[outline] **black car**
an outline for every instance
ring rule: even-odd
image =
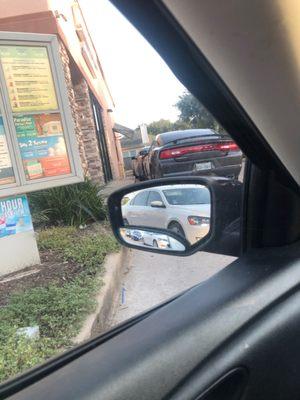
[[[233,140],[226,134],[217,133],[210,129],[191,129],[168,132],[157,135],[155,140],[150,147],[149,154],[143,159],[144,170],[148,179],[165,177],[211,175],[238,178],[241,169],[242,161],[242,152]]]
[[[137,156],[133,157],[132,158],[132,166],[133,174],[137,179],[141,180],[141,181],[145,179],[145,175],[143,165],[143,161],[144,157],[148,154],[150,146],[147,146],[140,150]]]

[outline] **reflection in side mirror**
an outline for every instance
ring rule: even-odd
[[[146,248],[151,248],[163,250],[168,251],[177,251],[182,252],[186,249],[184,245],[179,240],[175,239],[171,236],[161,233],[157,231],[148,231],[130,228],[120,228],[120,234],[124,241],[128,244],[140,246]]]
[[[163,230],[167,233],[169,232],[193,245],[208,235],[210,228],[211,206],[211,200],[210,191],[204,185],[187,183],[188,184],[171,184],[152,187],[126,194],[121,201],[122,205],[122,210],[123,224],[129,228],[134,227],[142,227],[140,231],[145,228],[155,231],[156,229]],[[158,244],[157,239],[153,244]]]
[[[152,206],[150,207],[159,208],[166,208],[162,201],[156,200],[158,201],[152,201],[150,205]]]

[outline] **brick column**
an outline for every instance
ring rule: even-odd
[[[103,172],[98,143],[97,136],[90,99],[88,86],[84,78],[80,75],[76,76],[76,80],[72,80],[72,74],[70,66],[70,60],[66,48],[60,40],[60,54],[63,66],[64,73],[67,86],[69,101],[71,108],[79,150],[82,165],[85,175],[91,178],[93,182],[100,184],[104,182]]]
[[[59,39],[59,50],[63,68],[68,94],[68,97],[72,115],[74,124],[75,130],[81,161],[82,167],[85,175],[89,176],[88,166],[85,154],[83,139],[83,135],[82,131],[80,127],[79,114],[78,106],[76,102],[75,97],[69,64],[69,57],[66,49],[62,42]]]
[[[85,155],[87,161],[88,169],[91,179],[97,184],[104,183],[103,169],[101,160],[99,147],[96,130],[90,98],[88,86],[83,76],[78,83],[74,85],[75,100],[78,106],[79,119],[80,123],[80,128],[82,133]]]

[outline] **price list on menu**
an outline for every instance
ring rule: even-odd
[[[0,46],[0,56],[5,79],[12,110],[14,112],[20,112],[54,110],[58,109],[58,107],[53,80],[47,50],[47,48],[43,47],[9,46]]]

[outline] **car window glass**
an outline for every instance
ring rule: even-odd
[[[179,236],[192,245],[203,239],[214,225],[210,196],[206,188],[187,185],[186,177],[228,180],[239,191],[243,185],[245,158],[230,135],[193,95],[185,89],[162,59],[108,0],[76,2],[76,20],[85,22],[83,31],[79,30],[73,18],[59,21],[70,33],[78,31],[75,41],[62,41],[55,56],[63,62],[62,79],[66,79],[68,92],[64,100],[70,103],[75,130],[73,140],[77,143],[85,180],[71,185],[29,193],[16,197],[0,198],[0,239],[1,257],[0,280],[0,381],[11,378],[85,341],[205,280],[232,262],[236,257],[201,251],[189,257],[162,254],[185,247],[175,239]],[[43,124],[56,115],[49,109],[40,112],[48,118],[37,120],[31,112],[18,113],[18,121],[12,116],[8,121],[0,119],[0,182],[12,187],[19,178],[6,152],[13,144],[6,136],[9,126],[16,131],[16,151],[24,156],[31,176],[40,175],[42,166],[47,166],[49,180],[65,169],[64,149],[56,146],[57,136],[54,125]],[[7,87],[0,87],[0,113],[3,118],[2,96],[6,99],[8,111],[12,100],[16,104],[39,104],[44,107],[51,96],[45,97],[49,68],[32,54],[27,56],[7,58],[0,69],[9,81]],[[141,182],[145,184],[122,197],[122,207],[124,235],[131,248],[122,247],[114,236],[109,221],[107,204],[110,193]],[[234,203],[233,219],[224,229],[223,247],[232,246],[240,236],[240,202],[233,193],[222,202],[222,219]],[[38,255],[28,267],[23,261],[9,269],[6,264],[21,254],[31,257],[34,251]],[[87,65],[84,69],[79,58],[74,59],[77,40]],[[25,28],[25,20],[19,21],[11,4],[12,25]],[[172,178],[164,188],[151,182],[162,178]],[[11,246],[12,240],[17,240],[19,245]],[[108,299],[103,307],[100,299]],[[38,13],[32,13],[33,19],[38,18]],[[107,79],[103,80],[102,67]]]
[[[150,191],[150,193],[148,199],[147,205],[150,206],[151,204],[151,202],[155,201],[159,201],[163,202],[161,195],[156,191]]]
[[[137,206],[145,206],[147,204],[147,200],[149,193],[150,192],[146,191],[138,194],[136,196],[133,200],[132,205]]]
[[[163,192],[169,204],[174,205],[191,205],[210,204],[210,194],[208,188],[202,187],[204,188],[199,188],[195,189],[191,188],[171,189],[164,190]]]

